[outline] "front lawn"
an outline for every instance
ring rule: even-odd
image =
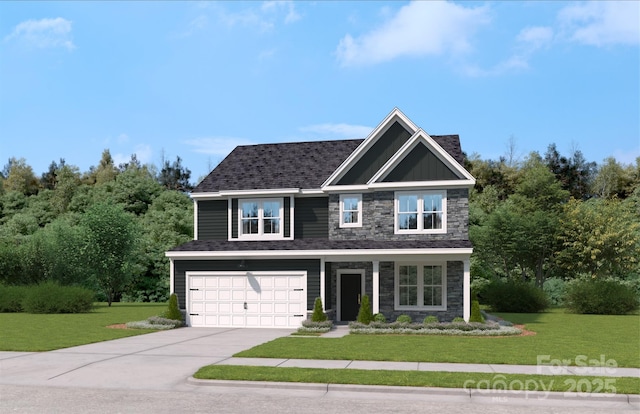
[[[475,337],[363,335],[351,335],[341,338],[315,338],[289,337],[281,338],[236,354],[237,357],[253,357],[311,359],[370,360],[389,361],[479,363],[537,365],[539,355],[549,357],[544,360],[568,360],[570,365],[575,365],[577,357],[598,360],[614,360],[619,367],[640,367],[640,315],[615,316],[605,315],[579,315],[566,313],[561,309],[555,309],[549,312],[536,314],[498,314],[503,318],[517,324],[524,324],[528,330],[536,332],[536,335],[493,338],[489,337]]]
[[[104,303],[98,303],[90,313],[68,314],[38,314],[16,313],[0,313],[0,351],[46,351],[148,333],[154,331],[148,330],[118,329],[107,328],[107,326],[146,319],[151,316],[161,314],[168,306],[164,303],[113,303],[111,307]]]

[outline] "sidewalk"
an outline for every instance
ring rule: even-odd
[[[419,371],[466,372],[481,373],[542,375],[569,375],[615,377],[640,377],[640,368],[579,367],[571,366],[546,366],[524,365],[482,364],[447,363],[415,362],[366,361],[348,360],[322,360],[300,359],[258,358],[238,358],[232,357],[218,362],[213,365],[237,365],[283,367],[341,369],[382,370]]]

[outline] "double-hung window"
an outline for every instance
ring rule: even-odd
[[[259,200],[239,200],[239,236],[242,238],[283,238],[283,204],[281,199],[261,199]]]
[[[446,309],[446,268],[444,264],[401,264],[396,265],[396,284],[395,305],[396,309],[411,309],[442,310]]]
[[[423,233],[446,233],[446,191],[422,191],[420,192],[397,192],[395,198],[396,212],[395,227],[398,234],[406,233],[410,234]]]
[[[356,195],[340,195],[340,227],[362,227],[362,196],[358,194]]]

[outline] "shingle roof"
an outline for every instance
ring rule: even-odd
[[[362,138],[354,140],[344,140],[267,144],[244,146],[237,146],[192,192],[213,192],[229,190],[247,190],[287,188],[318,189],[324,182],[347,158],[363,141]],[[440,146],[462,165],[463,158],[458,135],[431,136]]]
[[[331,240],[319,238],[284,240],[276,241],[238,241],[216,240],[194,240],[173,248],[171,252],[231,251],[261,251],[276,250],[280,251],[319,250],[384,250],[453,248],[472,248],[471,242],[467,240],[417,240],[395,241],[367,240]]]

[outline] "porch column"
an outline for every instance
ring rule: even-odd
[[[325,259],[321,257],[320,262],[320,296],[322,303],[322,311],[324,312],[326,308],[325,293]]]
[[[174,259],[170,258],[170,294],[173,294],[174,292]]]
[[[468,322],[470,317],[471,302],[470,279],[470,258],[463,261],[464,272],[463,281],[463,317],[466,322]]]
[[[379,261],[372,261],[373,268],[373,272],[372,301],[372,313],[375,314],[379,313]]]

